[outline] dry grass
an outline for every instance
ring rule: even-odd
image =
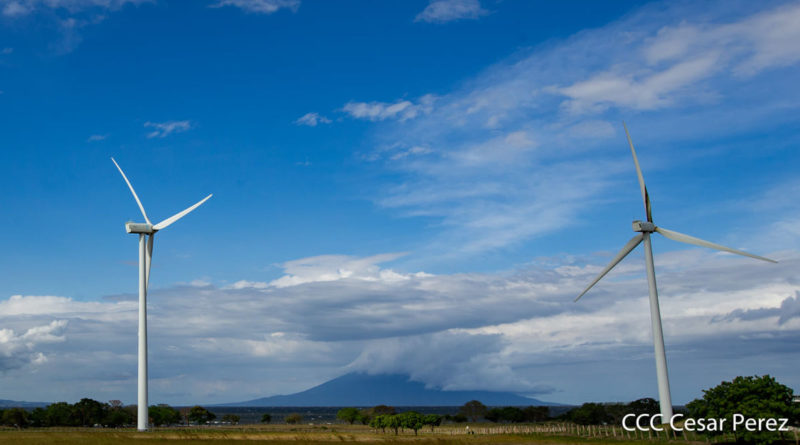
[[[159,429],[141,434],[133,430],[72,428],[29,430],[0,430],[0,444],[41,445],[64,445],[83,444],[87,445],[170,444],[198,443],[208,445],[239,443],[279,445],[330,445],[344,442],[355,443],[372,443],[376,445],[476,445],[490,444],[513,445],[531,444],[552,445],[567,445],[571,444],[594,445],[609,443],[616,445],[631,445],[649,442],[609,438],[595,438],[541,433],[531,434],[507,433],[466,435],[462,426],[442,426],[433,433],[428,430],[421,430],[418,436],[408,431],[396,436],[391,433],[382,434],[363,425],[255,425],[207,428],[183,428]],[[473,429],[481,429],[476,425]]]

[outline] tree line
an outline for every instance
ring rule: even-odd
[[[83,398],[78,402],[71,404],[64,402],[53,403],[43,408],[39,407],[29,411],[21,408],[0,409],[0,424],[7,426],[19,428],[36,427],[123,427],[135,425],[137,420],[137,407],[133,405],[124,406],[119,400],[112,400],[107,403],[103,403],[89,398]],[[205,424],[216,419],[216,415],[200,405],[179,410],[165,404],[159,404],[148,407],[149,423],[154,426],[161,426],[183,424]],[[227,415],[221,420],[232,423],[238,423],[240,417],[236,415]]]

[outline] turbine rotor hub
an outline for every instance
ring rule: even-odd
[[[142,223],[137,223],[129,222],[125,224],[126,231],[127,233],[144,234],[152,234],[156,232],[152,224]]]
[[[633,224],[633,231],[637,232],[650,233],[655,232],[656,227],[654,223],[645,221],[634,220],[632,226]]]

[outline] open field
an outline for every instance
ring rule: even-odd
[[[461,425],[448,425],[438,428],[433,432],[425,430],[416,435],[408,429],[397,436],[390,432],[381,433],[365,426],[340,424],[335,426],[307,425],[294,426],[288,425],[240,426],[205,428],[167,428],[141,433],[128,429],[59,428],[19,430],[0,430],[0,443],[28,445],[62,444],[119,445],[129,444],[200,443],[209,445],[237,443],[280,445],[319,444],[323,445],[346,442],[357,442],[394,445],[427,445],[534,444],[591,444],[612,443],[618,445],[668,443],[667,437],[626,437],[619,432],[614,436],[611,429],[594,431],[568,430],[565,425],[539,426],[498,426],[494,424],[473,424],[470,429],[476,434],[466,434],[466,428]],[[706,444],[705,438],[684,438],[679,436],[668,441],[674,444],[683,443]],[[561,431],[554,430],[563,427]]]

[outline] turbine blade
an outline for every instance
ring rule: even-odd
[[[140,209],[143,216],[148,224],[152,224],[151,223],[146,214],[145,210],[136,193],[130,182],[119,165],[112,156],[111,160],[112,160],[123,177],[134,197]]]
[[[200,201],[188,208],[160,222],[153,227],[156,230],[160,230],[170,225],[184,216],[198,207],[213,196],[213,194],[211,194],[206,197]]]
[[[767,258],[752,254],[739,250],[720,245],[684,234],[659,227],[656,227],[655,231],[672,240],[698,246],[705,247],[741,255],[773,263],[777,263],[777,261]]]
[[[574,301],[576,302],[598,282],[615,266],[631,252],[635,248],[643,241],[643,235],[639,233],[628,241],[628,242],[618,253],[615,257],[606,267],[583,291]]]
[[[638,159],[633,145],[632,140],[626,125],[623,120],[623,124],[629,144],[633,156],[641,192],[646,212],[647,220],[649,222],[653,222],[649,197],[645,184]]]
[[[155,233],[151,233],[148,237],[147,243],[146,262],[146,272],[145,289],[149,289],[149,284],[150,272],[152,261],[152,256],[154,244],[154,237]]]

